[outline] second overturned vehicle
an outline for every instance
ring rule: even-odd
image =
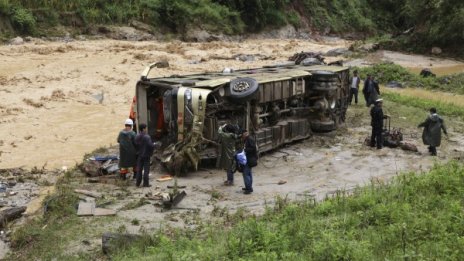
[[[149,135],[161,144],[161,148],[157,150],[156,157],[171,171],[177,174],[188,169],[197,169],[200,162],[204,160],[215,160],[218,156],[218,127],[228,123],[236,125],[248,130],[251,136],[255,138],[260,153],[271,150],[287,143],[309,137],[312,132],[326,132],[335,130],[345,119],[349,95],[349,68],[341,66],[315,65],[306,66],[288,63],[282,65],[270,66],[261,68],[188,75],[152,78],[148,75],[155,64],[147,66],[136,86],[136,122],[147,124]]]

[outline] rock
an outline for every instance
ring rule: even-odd
[[[324,55],[329,56],[333,56],[350,55],[352,52],[347,48],[338,48],[330,50]]]
[[[243,62],[251,62],[256,60],[254,55],[248,54],[238,54],[240,55],[236,55],[232,57],[236,60],[239,60]]]
[[[130,25],[138,30],[149,33],[152,33],[156,30],[152,26],[136,20],[132,20],[130,23]]]
[[[168,61],[164,60],[156,63],[155,62],[155,67],[158,68],[168,68],[170,66]]]
[[[102,26],[98,27],[98,32],[105,34],[107,37],[118,40],[140,41],[151,40],[155,39],[155,37],[151,34],[138,30],[132,27],[122,26],[124,27],[114,26]]]
[[[386,86],[386,87],[393,88],[403,88],[403,84],[399,82],[395,81],[391,81],[387,83]]]
[[[433,77],[437,76],[430,70],[432,69],[426,68],[425,68],[421,70],[420,75],[420,76],[425,77]]]
[[[438,55],[442,53],[442,49],[438,47],[434,47],[431,49],[431,53],[435,55]]]
[[[19,37],[16,37],[10,40],[9,44],[14,45],[20,45],[24,44],[24,42],[23,38],[22,38],[18,36]]]
[[[372,52],[378,49],[379,48],[379,44],[377,43],[369,43],[361,45],[358,49],[359,51],[368,52]]]
[[[186,32],[182,37],[184,41],[193,42],[204,42],[219,41],[224,39],[224,35],[215,35],[205,30],[196,28],[186,30]]]

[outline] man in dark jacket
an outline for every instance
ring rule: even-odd
[[[257,154],[257,149],[256,144],[253,138],[250,137],[248,131],[243,129],[242,134],[242,139],[244,143],[244,150],[246,155],[247,161],[247,165],[246,163],[243,167],[243,176],[244,180],[245,188],[243,188],[244,192],[244,194],[249,194],[253,192],[252,184],[253,180],[252,175],[252,168],[256,166],[257,166],[258,155]]]
[[[125,121],[125,127],[119,134],[117,140],[119,144],[119,150],[120,154],[119,165],[120,170],[121,178],[126,179],[126,175],[134,171],[134,167],[136,167],[136,158],[135,139],[136,135],[134,131],[132,130],[133,122],[130,118]]]
[[[424,127],[422,137],[424,145],[429,145],[428,150],[433,157],[437,155],[436,147],[439,147],[441,143],[441,130],[443,130],[444,134],[447,135],[447,131],[445,126],[444,121],[437,113],[436,108],[430,108],[430,114],[425,121],[417,127]]]
[[[232,170],[233,163],[233,159],[235,152],[235,145],[236,139],[238,135],[236,134],[237,130],[232,124],[227,124],[219,127],[218,131],[219,147],[219,152],[217,160],[217,167],[221,168],[226,170],[227,174],[227,179],[224,183],[224,185],[229,186],[233,185],[234,178]]]
[[[383,119],[387,117],[385,116],[384,116],[382,107],[383,103],[383,99],[377,99],[375,102],[375,106],[372,107],[370,112],[371,118],[371,122],[372,130],[371,139],[370,143],[371,147],[377,147],[377,149],[382,149],[383,143],[382,133],[383,129]]]
[[[142,181],[142,169],[143,171],[143,187],[150,187],[149,182],[150,159],[153,153],[154,149],[154,145],[150,137],[146,131],[147,125],[143,123],[139,125],[139,134],[135,137],[135,142],[137,149],[138,154],[137,163],[137,169],[136,186],[139,187]]]
[[[368,74],[366,79],[364,83],[363,92],[364,97],[366,101],[366,107],[368,107],[372,104],[374,104],[380,94],[380,91],[378,83],[374,80],[374,77]]]

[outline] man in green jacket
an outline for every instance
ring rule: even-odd
[[[216,162],[217,167],[226,170],[227,174],[227,179],[224,183],[224,185],[229,186],[233,185],[234,178],[232,169],[233,165],[233,160],[235,153],[235,146],[237,137],[236,128],[230,124],[226,124],[218,128],[219,151],[218,149],[219,153],[217,159],[217,164]]]
[[[437,114],[437,110],[434,108],[430,108],[430,114],[425,121],[418,125],[418,127],[424,127],[422,137],[424,145],[429,145],[428,150],[432,156],[437,156],[437,152],[436,147],[439,147],[441,143],[441,129],[445,135],[448,135],[443,119]]]
[[[121,177],[126,180],[126,175],[130,172],[134,172],[134,168],[136,165],[136,156],[135,141],[136,133],[132,130],[133,122],[130,118],[125,121],[125,127],[119,134],[117,140],[119,144],[119,150],[120,154],[119,165]]]

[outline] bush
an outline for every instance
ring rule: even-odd
[[[17,30],[21,33],[26,34],[32,34],[35,32],[36,28],[36,21],[34,17],[30,11],[26,9],[20,7],[16,7],[13,9],[13,13],[11,18],[13,26]]]

